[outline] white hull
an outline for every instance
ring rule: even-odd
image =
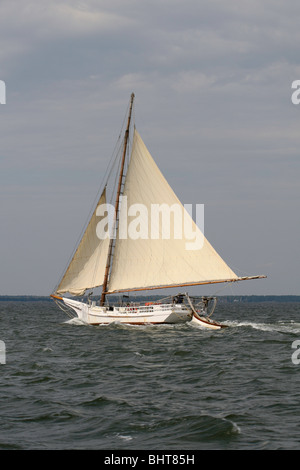
[[[220,329],[226,327],[226,326],[210,320],[211,319],[200,317],[197,312],[193,314],[192,323],[203,328],[215,329]]]
[[[71,307],[79,319],[88,324],[93,325],[108,324],[116,322],[126,324],[140,325],[147,324],[168,324],[183,323],[192,320],[192,309],[183,304],[155,304],[136,306],[115,306],[111,307],[103,306],[96,306],[93,302],[91,305],[67,298],[61,298],[66,306]]]

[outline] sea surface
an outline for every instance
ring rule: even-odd
[[[0,339],[5,345],[5,354],[0,365],[0,449],[49,450],[79,449],[86,450],[128,450],[132,449],[157,450],[295,450],[300,448],[300,341],[300,302],[219,303],[213,317],[227,324],[228,328],[216,331],[203,330],[193,324],[152,326],[127,326],[117,325],[92,327],[67,318],[54,304],[48,301],[35,302],[3,301],[0,305]]]

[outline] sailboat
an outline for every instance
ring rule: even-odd
[[[225,326],[210,319],[216,303],[216,297],[192,297],[186,292],[159,299],[130,299],[129,293],[151,292],[158,289],[176,288],[181,290],[191,286],[225,283],[267,277],[263,275],[240,277],[236,275],[207,240],[186,209],[179,200],[159,169],[132,121],[134,97],[132,92],[129,104],[125,132],[122,136],[118,158],[114,164],[118,169],[110,198],[114,205],[107,201],[108,183],[112,173],[111,169],[86,226],[85,230],[63,275],[51,296],[69,316],[78,317],[81,321],[90,325],[97,325],[115,323],[140,325],[151,324],[173,324],[191,321],[205,328],[219,329]],[[160,218],[154,216],[153,208],[170,210],[175,208],[180,210],[175,218],[180,218],[179,231],[165,229]],[[90,290],[102,286],[102,293],[96,301],[92,296]],[[191,233],[201,244],[191,249]],[[119,301],[112,304],[110,299],[119,294]],[[191,229],[188,234],[182,229],[182,225]],[[86,300],[83,298],[90,291]]]

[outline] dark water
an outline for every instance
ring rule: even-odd
[[[164,450],[243,449],[300,449],[300,365],[292,363],[293,342],[300,339],[300,303],[219,304],[214,317],[225,321],[231,327],[218,331],[205,331],[189,324],[174,326],[109,326],[91,327],[68,321],[55,305],[46,302],[0,302],[0,339],[6,344],[6,364],[0,364],[0,449],[128,449]]]

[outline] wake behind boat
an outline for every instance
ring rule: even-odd
[[[51,297],[63,307],[88,324],[95,325],[117,322],[129,324],[147,324],[178,323],[192,321],[206,328],[220,328],[223,326],[210,320],[209,303],[214,299],[206,297],[192,299],[187,293],[175,296],[153,303],[149,300],[140,304],[133,302],[110,305],[108,299],[110,294],[138,291],[143,291],[220,283],[230,283],[243,280],[263,278],[267,276],[238,277],[213,248],[175,194],[161,173],[136,129],[132,129],[132,114],[134,95],[132,93],[130,102],[126,128],[118,156],[109,171],[103,189],[81,239],[62,278]],[[102,293],[99,303],[80,301],[63,295],[67,293],[75,297],[85,295],[88,290],[102,286]],[[112,179],[113,167],[117,167],[116,178]],[[109,192],[110,201],[115,201],[113,206],[106,200]],[[133,133],[131,151],[128,148]],[[171,218],[174,223],[170,230]]]

